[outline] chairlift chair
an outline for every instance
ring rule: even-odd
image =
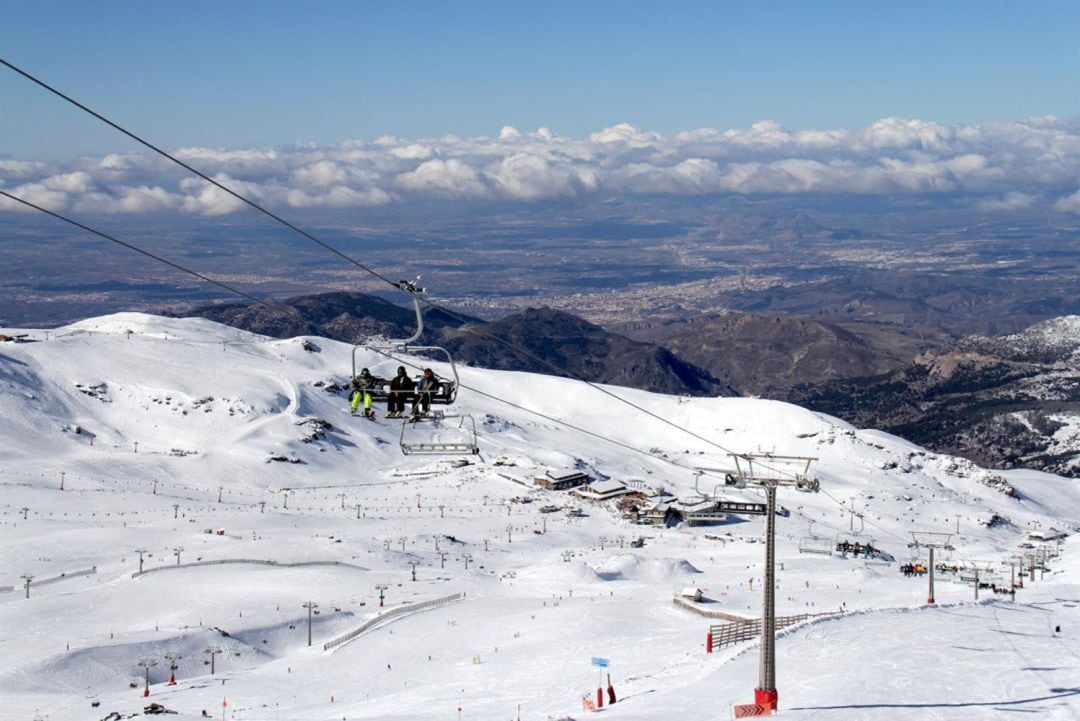
[[[833,552],[833,543],[832,539],[825,537],[812,534],[812,528],[814,521],[810,521],[807,535],[800,538],[799,543],[799,553],[811,553],[831,556]]]
[[[479,453],[475,420],[469,415],[430,410],[423,415],[403,419],[399,443],[403,454],[454,455]],[[352,353],[352,379],[358,376],[357,354],[361,349],[374,351],[392,359],[394,354],[407,354],[415,352],[441,354],[445,359],[452,375],[451,379],[438,378],[436,390],[428,395],[427,400],[430,405],[451,406],[456,400],[460,382],[456,365],[449,351],[439,346],[414,344],[423,333],[423,320],[418,296],[425,290],[418,286],[419,275],[415,281],[400,280],[396,287],[410,295],[416,315],[417,331],[407,339],[354,346]],[[373,402],[387,402],[390,397],[390,380],[373,376],[373,384],[369,392]],[[407,400],[415,400],[416,395],[414,391]]]
[[[874,537],[862,532],[842,532],[836,535],[835,547],[836,551],[846,558],[849,553],[857,555],[861,554],[865,557],[877,556],[880,550],[876,545]]]
[[[448,415],[441,411],[434,411],[426,416],[406,420],[402,425],[399,445],[404,455],[436,455],[479,454],[475,420],[469,415]]]
[[[395,353],[406,354],[417,352],[428,352],[442,354],[450,368],[452,379],[438,379],[438,388],[431,396],[429,401],[433,404],[452,405],[455,401],[460,383],[456,365],[449,351],[439,346],[413,344],[423,333],[423,319],[420,307],[418,294],[425,290],[417,286],[415,281],[402,280],[397,284],[400,289],[409,293],[412,299],[417,321],[417,330],[411,337],[401,340],[390,340],[383,343],[375,343],[354,346],[352,353],[352,371],[351,378],[356,378],[359,372],[357,358],[357,353],[361,350],[372,350],[387,356]],[[389,397],[389,379],[374,377],[374,386],[370,391],[373,401],[387,401]]]

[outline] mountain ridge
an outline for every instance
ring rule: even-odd
[[[424,310],[425,330],[418,342],[446,347],[459,362],[493,368],[552,373],[553,369],[537,357],[557,366],[565,376],[659,392],[698,395],[737,395],[733,388],[664,348],[625,338],[565,312],[546,309],[530,309],[493,322],[431,308]],[[189,314],[277,338],[316,334],[359,345],[373,338],[404,338],[412,336],[416,328],[415,311],[363,293],[343,292],[290,298],[281,302],[303,317],[305,321],[253,304],[210,305],[194,308]],[[507,347],[511,340],[517,349]]]
[[[1002,337],[968,336],[951,345],[923,352],[904,367],[877,376],[833,381],[793,388],[790,400],[861,425],[880,428],[941,451],[963,456],[984,465],[1007,468],[1030,467],[1080,478],[1080,316],[1067,316],[1038,323],[1023,331]]]

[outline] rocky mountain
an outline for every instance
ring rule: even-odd
[[[631,340],[564,312],[531,309],[491,323],[467,316],[456,317],[436,309],[424,311],[425,333],[421,341],[446,347],[458,362],[494,369],[509,369],[560,375],[678,395],[736,395],[733,389],[665,349],[649,343]],[[403,338],[411,336],[415,328],[415,311],[362,293],[330,293],[292,298],[281,303],[304,318],[291,317],[256,304],[209,305],[187,313],[278,339],[311,334],[359,344],[372,337]],[[536,358],[553,363],[561,374]]]
[[[456,358],[467,359],[469,363],[491,369],[508,369],[558,375],[547,363],[553,364],[567,376],[587,379],[596,382],[633,387],[661,393],[703,395],[736,395],[733,388],[665,348],[612,333],[569,313],[548,309],[529,309],[523,312],[478,327],[471,325],[444,332],[444,344]]]
[[[465,323],[438,310],[425,314],[425,342],[445,346],[458,362],[499,370],[516,370],[566,376],[672,394],[711,395],[758,395],[789,401],[842,418],[858,426],[882,429],[938,451],[963,456],[983,465],[1007,468],[1025,467],[1080,478],[1080,315],[1041,322],[1020,333],[1002,337],[970,336],[956,340],[939,330],[773,314],[721,314],[626,328],[627,338],[560,310],[530,309],[490,323],[469,317]],[[331,293],[289,299],[283,303],[304,316],[301,322],[257,305],[207,306],[193,314],[279,339],[313,333],[357,344],[372,336],[399,338],[411,336],[416,323],[412,310],[360,293]]]
[[[1068,316],[1039,323],[1022,332],[1004,337],[971,336],[941,348],[921,354],[904,367],[872,377],[837,380],[795,388],[788,399],[807,407],[841,417],[858,426],[883,429],[938,451],[964,456],[980,464],[1004,468],[1033,468],[1080,478],[1080,316]]]
[[[653,323],[635,323],[619,328],[628,337],[658,344],[729,384],[743,394],[785,399],[792,386],[885,373],[902,367],[923,351],[950,341],[953,337],[936,328],[904,328],[889,325],[776,314],[746,314],[731,312]]]
[[[823,281],[781,285],[765,290],[749,290],[727,294],[723,299],[727,307],[744,312],[790,314],[894,324],[905,327],[936,326],[957,334],[997,335],[1016,332],[1045,319],[1080,313],[1080,295],[1075,292],[1075,278],[1034,282],[1028,277],[1001,277],[983,274],[910,272],[867,268]]]
[[[205,305],[190,311],[185,315],[201,317],[252,332],[277,338],[286,338],[302,335],[319,335],[350,343],[358,343],[373,336],[388,338],[405,338],[411,336],[417,326],[414,309],[400,306],[372,295],[354,292],[336,292],[294,297],[280,302],[287,309],[302,316],[302,320],[254,303]],[[436,340],[442,328],[459,326],[463,321],[438,310],[424,311],[426,340]],[[464,321],[483,322],[474,318],[463,316]]]

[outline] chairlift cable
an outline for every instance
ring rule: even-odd
[[[301,320],[314,330],[325,332],[327,329],[320,324],[309,321],[296,311],[285,306],[274,305],[238,289],[197,272],[84,224],[25,200],[0,189],[0,195],[88,232],[132,250],[164,264],[235,294],[250,300],[271,310]],[[583,434],[588,435],[631,451],[653,458],[659,458],[644,450],[593,431],[577,426],[566,421],[525,407],[513,402],[471,387],[462,385],[467,389],[487,398],[498,401]],[[380,350],[372,351],[404,364],[419,368],[417,364]],[[691,470],[663,457],[659,459],[683,470]]]
[[[651,458],[658,458],[657,456],[632,445],[617,440],[539,411],[525,407],[501,397],[480,390],[462,383],[459,386],[478,395],[500,402],[578,432],[604,441],[613,445],[645,455]],[[375,349],[370,349],[374,352],[402,364],[419,369],[421,366],[403,358],[398,357],[386,351]],[[680,465],[669,459],[659,458],[683,470],[693,470]]]
[[[866,519],[864,514],[862,514],[862,522],[907,544],[907,539],[893,532]],[[831,494],[824,490],[820,490],[820,492],[835,503],[842,508],[851,512],[844,503]],[[828,527],[833,528],[827,524],[822,523]],[[840,530],[834,528],[832,530]]]
[[[484,335],[488,338],[506,347],[519,352],[531,359],[555,371],[560,375],[584,383],[594,389],[644,414],[670,426],[733,456],[744,456],[741,454],[639,405],[605,388],[599,384],[584,378],[573,375],[544,358],[533,353],[527,349],[515,345],[483,329],[466,326],[465,331]],[[448,309],[425,299],[421,300],[430,307],[441,311],[466,324],[467,320]],[[796,474],[758,462],[757,465],[763,469],[775,472],[781,475],[797,478]]]
[[[0,195],[136,252],[265,307],[272,311],[285,314],[300,320],[312,328],[325,331],[321,324],[310,322],[298,312],[287,307],[272,304],[231,286],[173,262],[113,236],[18,197],[0,189]],[[463,388],[482,396],[505,404],[584,434],[632,451],[654,458],[658,457],[639,448],[575,425],[564,420],[525,407],[501,397],[461,384]],[[706,441],[726,452],[732,452],[727,449],[628,401],[588,381],[583,381],[609,395],[640,410],[648,415],[658,418],[691,435]],[[863,522],[893,537],[906,542],[904,538],[872,522],[867,521]],[[416,367],[420,367],[383,351],[374,351],[389,358]],[[846,505],[823,489],[823,494],[839,506],[846,509]],[[671,460],[659,457],[663,461],[683,470],[690,470]],[[708,471],[703,471],[703,475],[711,475]]]
[[[144,146],[173,162],[258,211],[298,233],[386,283],[396,287],[395,283],[388,278],[265,208],[254,201],[237,192],[120,125],[4,59],[0,57],[0,63],[45,89],[89,114]]]
[[[258,298],[227,284],[190,269],[103,232],[4,191],[0,188],[0,195],[58,219],[62,221],[122,246],[176,269],[275,311],[287,313],[311,327],[313,324],[296,311],[284,306],[278,306]]]
[[[0,63],[22,76],[101,121],[125,135],[269,217],[395,288],[400,289],[399,284],[281,217],[188,164],[62,92],[40,79],[0,57]],[[647,415],[733,456],[743,455],[617,395],[586,379],[577,377],[528,351],[488,334],[493,339],[517,350],[568,377],[581,382]],[[793,473],[759,462],[757,466],[778,474],[795,478]],[[445,308],[426,300],[426,304],[450,315],[458,320],[462,320],[460,316]],[[480,332],[475,329],[468,329],[474,332]]]

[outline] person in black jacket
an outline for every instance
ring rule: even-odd
[[[387,414],[387,418],[401,418],[404,412],[406,401],[410,399],[411,393],[417,384],[408,376],[404,366],[398,366],[397,375],[390,381]]]

